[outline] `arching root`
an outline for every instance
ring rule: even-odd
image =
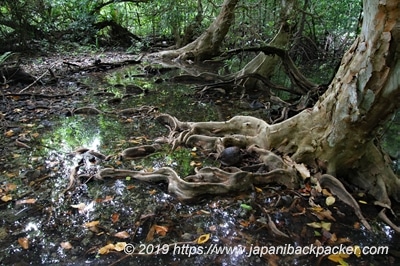
[[[393,229],[398,233],[400,233],[400,227],[396,225],[387,217],[386,213],[386,209],[384,209],[386,208],[382,209],[378,215],[379,217],[380,218],[386,223]]]
[[[201,169],[194,175],[181,179],[173,169],[168,167],[164,167],[150,173],[128,170],[108,168],[103,169],[98,172],[97,177],[101,179],[106,177],[117,178],[125,178],[129,176],[142,181],[151,182],[159,182],[161,181],[168,182],[168,192],[175,195],[181,200],[192,200],[202,196],[211,194],[216,195],[225,194],[233,192],[244,191],[251,189],[254,184],[283,183],[291,186],[288,188],[295,188],[298,184],[292,180],[289,171],[279,169],[271,171],[267,173],[254,173],[242,171],[237,171],[232,173],[213,167],[206,167]]]
[[[330,175],[326,174],[323,174],[318,180],[321,186],[327,188],[342,201],[348,205],[353,208],[355,213],[359,219],[368,230],[371,230],[371,227],[364,217],[361,212],[361,210],[357,202],[352,196],[345,188],[341,182],[336,178]]]

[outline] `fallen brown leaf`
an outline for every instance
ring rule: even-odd
[[[3,202],[7,202],[12,200],[12,196],[10,195],[3,195],[1,198],[1,199]]]
[[[7,131],[3,134],[7,137],[12,137],[14,135],[14,131],[13,130],[9,130]]]
[[[157,192],[157,190],[153,189],[154,190],[150,190],[149,193],[151,195],[155,195]]]
[[[90,221],[92,222],[85,223],[84,226],[88,228],[91,227],[97,226],[99,223],[99,221]]]
[[[330,210],[326,209],[327,210],[323,210],[318,212],[313,212],[314,215],[318,217],[319,220],[325,220],[327,219],[332,221],[336,221],[336,219],[332,216],[332,212]]]
[[[196,244],[202,244],[206,243],[209,239],[211,235],[209,234],[204,234],[200,236],[199,237],[196,242],[198,243]]]
[[[107,244],[107,245],[102,247],[98,250],[98,254],[103,255],[109,253],[110,250],[114,250],[115,248],[114,244]]]
[[[20,246],[24,249],[28,249],[29,247],[29,239],[24,237],[20,237],[22,238],[18,238],[18,242]]]
[[[125,231],[120,231],[122,232],[118,232],[115,234],[113,235],[118,238],[124,238],[122,239],[127,238],[131,237],[130,236],[129,233]]]
[[[60,245],[62,248],[68,250],[68,249],[72,249],[72,247],[71,243],[67,241],[68,242],[61,242]]]
[[[117,251],[123,251],[125,248],[127,244],[126,242],[117,242],[115,245],[114,249]]]
[[[112,222],[115,223],[118,221],[119,221],[119,215],[120,217],[119,213],[113,213],[111,217]]]
[[[16,205],[23,204],[33,204],[37,201],[35,200],[37,199],[32,198],[28,199],[20,200],[16,201]]]
[[[84,203],[78,203],[80,204],[70,205],[72,208],[75,208],[79,210],[80,212],[84,210],[86,206],[86,204]]]
[[[242,220],[239,222],[241,226],[246,227],[247,227],[251,224],[249,223],[251,222]]]
[[[168,227],[166,226],[164,226],[154,225],[155,231],[158,235],[163,236],[165,236],[168,231]]]

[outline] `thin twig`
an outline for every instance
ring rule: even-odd
[[[25,91],[35,84],[46,75],[47,71],[47,70],[34,81],[19,92],[20,93],[24,92]],[[48,69],[50,72],[51,73],[50,69],[54,67],[56,65],[54,64]]]

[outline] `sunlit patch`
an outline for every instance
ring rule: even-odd
[[[25,231],[37,231],[38,229],[38,227],[36,223],[30,222],[25,226]]]
[[[394,231],[390,226],[387,225],[383,225],[382,223],[382,229],[385,234],[387,237],[387,238],[391,240],[393,237],[395,232]]]
[[[95,135],[97,136],[94,136],[92,140],[85,145],[84,146],[89,148],[90,149],[94,150],[98,150],[101,144],[101,139],[99,135]]]
[[[120,180],[116,180],[113,187],[114,189],[115,194],[120,195],[122,195],[126,187],[125,183],[124,182]]]

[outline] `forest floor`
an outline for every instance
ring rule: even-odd
[[[355,195],[367,220],[372,226],[372,231],[368,231],[361,225],[351,208],[337,199],[333,202],[327,200],[329,193],[315,194],[305,186],[295,191],[281,186],[255,187],[250,191],[236,194],[205,197],[190,203],[181,202],[167,193],[166,184],[150,184],[129,178],[118,180],[97,180],[93,177],[100,169],[108,167],[150,171],[165,166],[171,167],[183,176],[193,173],[195,168],[209,165],[221,166],[220,162],[195,149],[184,147],[171,151],[169,145],[164,145],[160,152],[135,160],[122,160],[119,155],[124,149],[134,146],[153,144],[154,140],[167,134],[167,130],[153,120],[156,112],[168,113],[183,121],[225,120],[235,115],[250,115],[263,118],[265,113],[237,95],[219,95],[199,97],[192,88],[200,84],[175,83],[170,77],[183,74],[179,68],[167,68],[155,62],[138,62],[139,56],[116,52],[48,56],[21,59],[23,70],[39,80],[33,83],[18,82],[1,86],[0,120],[2,132],[0,139],[0,207],[2,214],[0,221],[0,263],[8,265],[47,264],[77,265],[87,263],[99,265],[188,265],[196,264],[231,265],[398,265],[400,261],[400,236],[376,217],[380,209],[365,195]],[[302,251],[295,254],[289,248],[320,247],[323,251],[337,247],[382,247],[388,247],[388,254],[371,255],[354,252],[349,256],[343,253],[332,256],[329,252],[319,255]],[[400,214],[399,205],[393,205],[395,213]],[[236,248],[235,253],[221,248]],[[286,248],[277,252],[276,247]],[[400,221],[390,215],[396,223]]]

